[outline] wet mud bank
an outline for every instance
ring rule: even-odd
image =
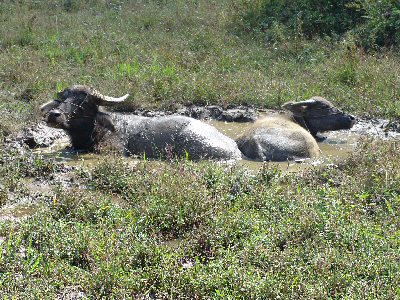
[[[205,120],[209,119],[226,122],[254,122],[258,117],[260,111],[254,107],[250,106],[234,106],[225,108],[220,106],[196,106],[192,105],[183,107],[174,112],[170,111],[158,111],[142,109],[139,109],[129,114],[147,117],[152,117],[174,115],[179,115],[191,117],[200,120]]]
[[[0,160],[0,167],[3,175],[3,179],[0,183],[0,221],[6,221],[17,222],[27,217],[36,211],[40,205],[49,206],[54,201],[54,197],[56,189],[81,189],[85,187],[82,179],[77,171],[77,167],[68,165],[63,162],[58,162],[53,158],[48,158],[39,153],[35,153],[24,143],[21,140],[7,141],[0,149],[1,153]]]

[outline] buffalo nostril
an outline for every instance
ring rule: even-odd
[[[57,118],[61,116],[61,112],[55,111],[51,112],[50,111],[49,116],[50,116],[54,118]]]
[[[350,115],[349,116],[350,122],[351,126],[352,126],[357,123],[357,120],[354,116]]]

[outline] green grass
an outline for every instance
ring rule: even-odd
[[[162,164],[158,162],[141,162],[134,165],[127,159],[108,157],[91,171],[81,173],[82,189],[54,189],[54,195],[45,201],[35,214],[20,223],[1,222],[0,264],[1,276],[0,289],[4,298],[13,296],[17,299],[52,298],[69,291],[83,292],[89,299],[110,298],[132,298],[150,294],[160,298],[187,299],[216,299],[315,298],[388,299],[399,297],[400,270],[397,261],[399,256],[400,176],[399,148],[397,143],[381,143],[379,146],[366,140],[351,157],[337,166],[315,168],[300,175],[283,174],[268,165],[257,174],[250,176],[238,167],[218,166],[209,162],[199,163],[178,161]],[[18,179],[39,175],[21,172]],[[58,170],[47,167],[48,176]],[[2,168],[1,176],[7,175]]]
[[[83,169],[71,171],[79,184],[72,187],[54,186],[50,196],[29,190],[27,182],[56,178],[65,169],[53,161],[26,151],[11,149],[3,143],[4,135],[37,121],[39,105],[51,99],[57,91],[72,84],[89,84],[106,94],[117,96],[130,92],[129,102],[115,109],[129,110],[139,107],[173,109],[185,104],[246,104],[276,109],[285,101],[322,95],[352,114],[395,118],[400,116],[399,91],[399,58],[396,49],[367,54],[355,48],[351,39],[336,41],[327,38],[318,40],[290,39],[276,29],[272,38],[261,33],[239,34],[236,27],[243,1],[82,1],[78,0],[50,1],[18,1],[4,0],[0,5],[0,206],[18,203],[28,198],[39,202],[35,213],[20,222],[0,221],[0,299],[52,299],[76,295],[80,292],[89,299],[130,299],[149,295],[159,298],[182,299],[253,299],[300,298],[395,299],[400,297],[399,255],[400,165],[398,143],[364,140],[350,158],[334,166],[314,168],[299,174],[283,174],[269,165],[253,175],[238,167],[219,166],[210,162],[171,161],[166,163],[146,161],[134,164],[131,160],[108,156],[92,170]]]
[[[179,105],[196,104],[217,104],[225,106],[235,104],[248,104],[260,107],[277,108],[286,101],[303,99],[316,95],[324,96],[342,108],[354,114],[390,117],[396,117],[400,115],[399,92],[399,61],[397,51],[383,50],[379,53],[365,53],[356,49],[351,38],[338,41],[327,39],[306,40],[299,36],[290,39],[277,29],[273,37],[258,33],[245,36],[237,33],[238,17],[245,6],[240,5],[240,1],[157,1],[116,1],[112,2],[68,0],[57,2],[32,0],[23,2],[3,1],[0,7],[0,62],[2,66],[0,85],[1,112],[6,115],[17,107],[28,108],[17,116],[21,124],[36,120],[38,106],[52,98],[57,90],[73,84],[86,84],[94,86],[104,93],[117,96],[127,93],[131,94],[130,100],[116,109],[127,110],[142,107],[175,110]],[[6,119],[1,122],[3,127],[12,128],[16,126]],[[368,112],[364,107],[368,102]]]

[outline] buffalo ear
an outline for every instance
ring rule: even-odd
[[[313,99],[308,99],[310,100],[307,100],[299,102],[288,102],[282,105],[282,109],[283,108],[291,112],[296,116],[304,116],[309,108],[315,107],[318,103],[317,101]]]
[[[111,118],[111,116],[106,113],[102,112],[98,112],[96,116],[96,122],[103,127],[113,132],[115,132],[115,128],[113,122]]]

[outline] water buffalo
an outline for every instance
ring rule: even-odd
[[[316,135],[318,132],[335,131],[335,130],[350,129],[355,124],[356,120],[352,115],[346,114],[335,107],[327,100],[319,96],[315,96],[308,100],[300,102],[289,102],[282,105],[283,108],[291,112],[296,122],[309,131],[312,136],[318,140],[322,139]]]
[[[135,116],[111,114],[105,112],[98,106],[109,106],[124,101],[128,95],[118,98],[104,96],[92,88],[85,86],[77,85],[66,89],[59,93],[57,99],[43,105],[41,111],[48,126],[64,129],[70,137],[74,150],[93,150],[104,137],[108,131],[114,132],[121,139],[127,154],[144,154],[150,158],[185,156],[195,160],[205,158],[227,160],[241,158],[241,154],[234,140],[227,137],[211,126],[193,118],[181,116],[171,116],[148,118]]]
[[[323,140],[316,134],[320,132],[345,129],[350,129],[355,123],[355,117],[344,113],[335,107],[328,101],[321,97],[314,97],[308,100],[300,102],[291,102],[285,103],[282,107],[290,112],[289,114],[266,117],[256,121],[252,127],[240,137],[237,140],[238,147],[245,156],[251,159],[266,161],[282,161],[291,160],[299,158],[309,158],[318,156],[320,151],[316,140]]]

